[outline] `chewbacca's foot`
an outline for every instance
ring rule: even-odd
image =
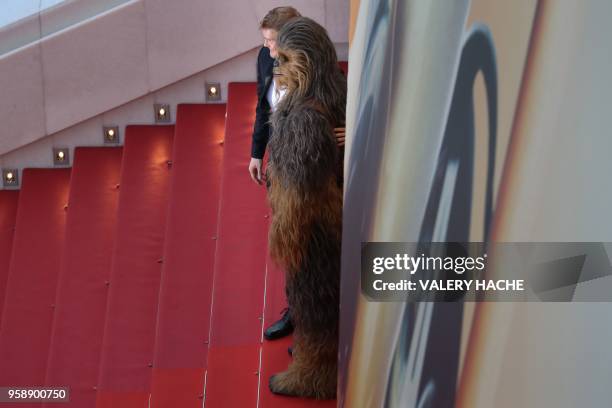
[[[269,380],[269,387],[272,393],[279,395],[290,396],[299,396],[295,389],[294,390],[289,381],[287,381],[287,372],[283,372],[283,373],[272,375]]]
[[[269,382],[269,388],[274,394],[295,397],[302,397],[322,399],[331,399],[336,397],[336,391],[335,382],[332,384],[327,384],[319,378],[315,379],[311,378],[307,375],[299,375],[297,371],[289,369],[290,370],[277,374],[271,376]]]

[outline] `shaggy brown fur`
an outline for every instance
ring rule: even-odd
[[[333,131],[334,127],[344,125],[346,98],[346,81],[338,67],[335,50],[324,29],[311,19],[301,17],[288,22],[279,33],[278,41],[280,65],[277,71],[279,82],[287,87],[287,92],[272,117],[273,133],[269,142],[270,162],[268,168],[268,198],[274,215],[269,236],[270,255],[286,272],[286,290],[294,328],[293,361],[288,370],[270,378],[270,389],[279,394],[320,398],[332,398],[336,396],[341,235],[342,227],[342,191],[338,182],[339,154]]]

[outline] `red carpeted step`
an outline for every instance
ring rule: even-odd
[[[338,61],[339,65],[342,71],[344,72],[345,76],[348,76],[348,62],[346,61]]]
[[[271,375],[285,371],[292,360],[288,353],[288,347],[292,345],[291,336],[282,339],[271,341],[264,341],[262,351],[260,395],[259,408],[287,408],[318,407],[331,408],[336,406],[336,400],[319,401],[311,399],[304,399],[292,398],[274,395],[269,389],[268,382]],[[280,317],[279,313],[286,305],[284,272],[275,265],[269,259],[267,268],[266,285],[266,300],[264,320],[264,326],[271,324]]]
[[[248,174],[251,138],[256,102],[256,87],[254,83],[232,83],[229,85],[220,207],[218,240],[215,267],[210,345],[208,363],[206,394],[206,407],[253,407],[257,405],[260,350],[267,241],[267,206],[265,198],[265,187],[255,184]]]
[[[226,104],[207,104],[195,105],[185,104],[178,107],[173,150],[173,166],[160,292],[152,385],[151,408],[198,408],[202,406],[210,324],[210,313],[220,187]]]
[[[167,211],[171,152],[174,126],[127,126],[123,154],[116,230],[104,334],[102,345],[97,400],[97,408],[147,407],[149,398],[161,270],[161,261]]]
[[[32,386],[44,384],[58,276],[64,239],[65,223],[70,177],[70,168],[61,169],[24,169],[23,174],[23,181],[19,199],[11,262],[9,270],[0,336],[0,385]],[[14,404],[22,408],[31,404]]]
[[[69,208],[66,221],[66,232],[62,265],[57,286],[56,309],[50,346],[46,380],[46,385],[59,384],[70,386],[70,402],[62,405],[68,407],[91,407],[95,406],[101,347],[104,327],[108,289],[107,283],[110,278],[111,259],[116,227],[117,208],[119,191],[117,187],[121,169],[122,147],[76,147],[70,185]],[[48,403],[47,407],[53,407],[57,404]]]
[[[4,304],[5,295],[12,249],[18,202],[19,190],[1,190],[0,193],[0,328],[2,324],[2,312]]]

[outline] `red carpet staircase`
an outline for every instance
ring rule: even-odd
[[[267,232],[270,214],[265,199],[265,188],[252,183],[247,172],[255,102],[255,83],[231,83],[226,104],[179,105],[175,126],[127,126],[124,147],[98,147],[76,148],[73,169],[25,169],[20,191],[0,191],[0,386],[70,386],[70,402],[60,406],[88,408],[214,408],[335,406],[335,401],[317,401],[273,396],[268,389],[268,376],[288,367],[290,338],[271,342],[262,342],[262,328],[278,318],[285,302],[283,275],[267,258]],[[1,407],[59,406],[51,403],[5,404]]]

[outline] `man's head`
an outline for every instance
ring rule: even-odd
[[[260,27],[264,41],[264,46],[269,48],[271,58],[277,58],[276,43],[278,33],[285,23],[293,18],[301,16],[299,12],[294,7],[276,7],[268,12],[261,22]]]

